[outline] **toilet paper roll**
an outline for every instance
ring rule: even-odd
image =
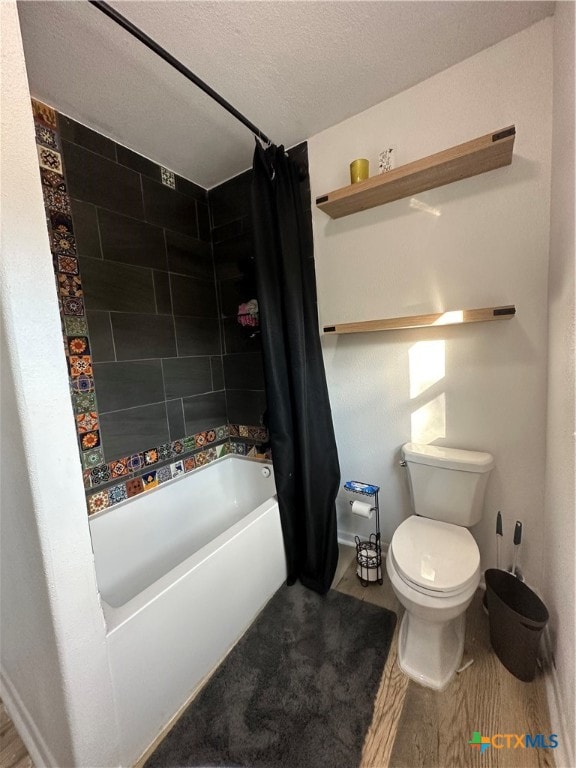
[[[354,514],[367,519],[372,519],[373,513],[372,507],[369,503],[358,501],[354,501],[352,504],[352,510],[353,514]]]

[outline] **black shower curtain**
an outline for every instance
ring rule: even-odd
[[[270,146],[266,150],[257,143],[253,165],[252,200],[257,285],[268,409],[268,425],[288,569],[288,585],[299,579],[306,586],[322,594],[328,591],[334,575],[338,558],[335,500],[339,485],[340,474],[318,328],[314,265],[310,226],[301,200],[299,167],[285,155],[283,147]]]

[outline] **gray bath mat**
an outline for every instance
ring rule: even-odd
[[[333,590],[323,597],[296,584],[279,590],[146,763],[145,768],[231,767],[262,768],[353,768],[359,765],[364,738],[371,722],[374,700],[388,652],[396,620],[394,613]]]

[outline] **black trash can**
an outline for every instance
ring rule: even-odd
[[[493,649],[504,666],[517,678],[527,683],[535,678],[538,650],[542,632],[549,618],[548,610],[542,601],[528,586],[508,572],[497,569],[488,569],[485,573],[490,629],[490,638]]]

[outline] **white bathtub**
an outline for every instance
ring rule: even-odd
[[[271,465],[229,455],[201,469],[131,499],[90,519],[97,578],[108,631],[109,656],[118,716],[123,766],[131,766],[194,691],[200,681],[217,665],[286,578],[285,557]],[[262,474],[266,467],[272,472],[268,478]]]

